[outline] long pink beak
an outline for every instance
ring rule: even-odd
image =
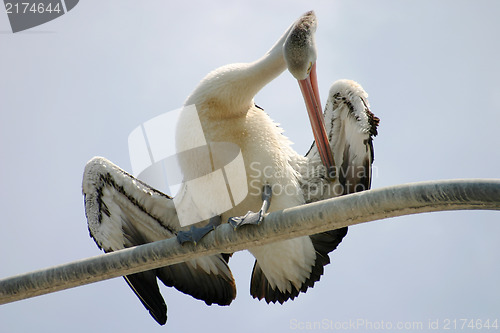
[[[329,145],[328,138],[325,127],[324,118],[322,112],[317,80],[316,68],[316,64],[313,64],[309,75],[306,79],[298,81],[306,106],[311,124],[314,137],[323,165],[326,167],[327,175],[331,178],[335,178],[335,164],[333,155]]]

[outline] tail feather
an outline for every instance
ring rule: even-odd
[[[335,250],[349,230],[346,227],[321,233],[309,236],[316,252],[316,257],[314,265],[309,276],[298,289],[292,282],[290,290],[281,291],[277,286],[272,287],[257,261],[255,261],[251,281],[250,292],[253,297],[260,300],[264,299],[268,303],[274,303],[278,302],[281,304],[288,300],[292,300],[299,295],[300,292],[306,292],[308,288],[314,287],[315,282],[319,281],[324,272],[324,266],[330,263],[330,259],[328,255],[331,251]]]

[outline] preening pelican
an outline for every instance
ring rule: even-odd
[[[264,56],[255,62],[223,66],[208,74],[186,100],[185,106],[195,105],[197,112],[182,112],[177,126],[176,143],[178,151],[189,151],[197,140],[192,128],[194,122],[200,121],[207,147],[222,143],[230,143],[239,148],[242,157],[247,186],[258,191],[250,191],[241,201],[222,213],[213,208],[220,199],[216,189],[200,190],[185,181],[174,200],[135,178],[103,158],[95,158],[88,162],[84,173],[83,190],[90,234],[98,245],[107,252],[158,240],[177,236],[181,242],[198,239],[218,224],[228,221],[236,228],[249,224],[259,224],[268,212],[276,211],[314,201],[363,190],[370,187],[373,154],[372,137],[377,134],[378,119],[370,112],[366,94],[359,84],[345,80],[335,82],[330,91],[324,115],[321,112],[316,76],[316,50],[314,40],[316,18],[313,12],[308,12],[296,21]],[[271,302],[283,302],[294,298],[314,285],[323,273],[323,266],[330,262],[328,254],[336,248],[346,234],[347,227],[319,234],[282,241],[249,249],[256,259],[252,273],[250,292],[253,297]],[[211,304],[228,305],[236,295],[234,281],[227,263],[230,256],[220,254],[125,277],[126,281],[155,319],[162,325],[166,320],[166,307],[157,285],[156,276],[165,284]],[[257,92],[287,69],[298,80],[312,125],[315,141],[305,157],[295,152],[281,130],[261,108],[255,105],[253,99]],[[181,154],[179,161],[185,179],[194,179],[206,165],[205,154]],[[208,227],[187,229],[180,226],[179,215],[182,210],[211,216]],[[212,167],[222,163],[208,148]],[[239,192],[233,185],[230,191]]]

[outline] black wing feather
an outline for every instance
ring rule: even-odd
[[[87,163],[84,174],[83,187],[86,214],[90,234],[98,246],[106,252],[110,252],[168,238],[175,237],[180,228],[172,198],[166,195],[135,178],[104,158],[96,157]],[[182,292],[204,301],[208,304],[228,305],[235,298],[236,292],[234,279],[227,263],[229,256],[220,254],[205,257],[145,272],[130,275],[123,277],[154,319],[160,324],[164,324],[167,318],[166,312],[167,308],[157,284],[157,277],[168,286],[172,286]]]

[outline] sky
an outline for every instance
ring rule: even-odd
[[[64,16],[24,32],[12,33],[5,13],[0,12],[0,169],[2,180],[0,187],[0,278],[10,276],[101,254],[88,233],[81,191],[82,174],[86,162],[95,155],[103,156],[130,172],[127,138],[131,131],[142,123],[168,111],[178,109],[195,86],[210,71],[225,64],[254,61],[264,54],[296,18],[313,8],[317,14],[318,78],[323,103],[334,80],[346,78],[358,81],[368,93],[372,111],[381,119],[378,136],[374,140],[375,154],[373,188],[419,181],[464,178],[497,178],[500,165],[498,127],[500,123],[499,1],[471,1],[373,1],[369,0],[305,1],[206,2],[200,3],[164,1],[85,0]],[[463,323],[460,319],[500,321],[500,252],[498,212],[462,211],[411,215],[352,226],[338,249],[330,255],[332,262],[314,288],[285,305],[270,305],[253,299],[248,293],[254,258],[247,252],[237,252],[230,261],[239,294],[229,307],[209,306],[173,289],[161,286],[168,308],[168,321],[165,327],[158,326],[122,279],[114,279],[0,306],[0,332],[138,332],[186,332],[197,330],[228,332],[278,332],[301,331],[318,321],[322,326],[315,330],[329,330],[344,324],[344,330],[364,331],[370,323],[388,330],[388,323],[403,330],[416,324],[419,332]],[[297,82],[287,71],[263,89],[254,99],[284,130],[298,152],[305,153],[313,140]]]

